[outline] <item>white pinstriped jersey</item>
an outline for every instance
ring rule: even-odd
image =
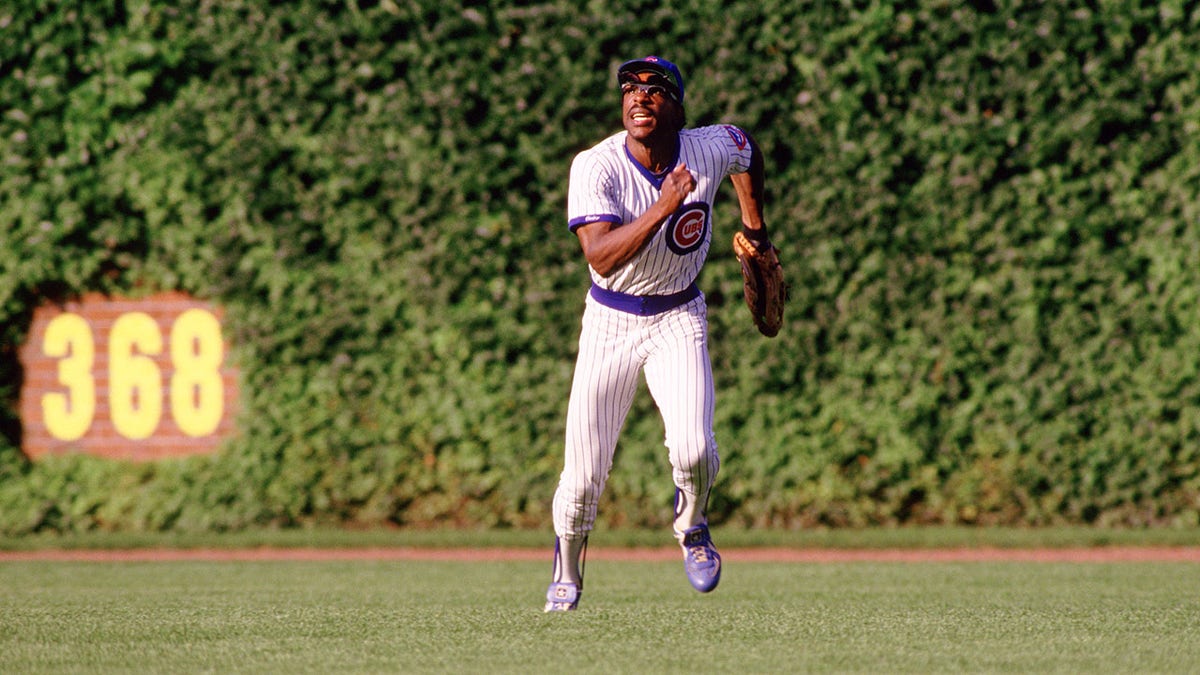
[[[705,262],[712,235],[712,204],[721,183],[726,175],[748,171],[752,150],[745,132],[731,125],[715,125],[679,131],[680,147],[677,160],[661,175],[654,175],[630,156],[625,146],[627,132],[620,131],[577,155],[571,165],[568,202],[568,225],[572,232],[581,225],[596,222],[631,223],[658,200],[663,179],[682,160],[696,177],[696,188],[635,257],[606,279],[589,267],[593,283],[603,288],[634,295],[665,295],[683,290],[694,282]]]

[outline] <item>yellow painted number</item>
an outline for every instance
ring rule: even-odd
[[[115,432],[130,440],[143,440],[154,435],[162,420],[164,401],[163,374],[155,359],[164,352],[164,338],[155,320],[144,312],[132,312],[119,315],[110,329],[108,344],[108,409]],[[185,435],[198,438],[215,433],[224,414],[225,398],[224,382],[220,369],[225,355],[219,320],[210,312],[196,308],[185,311],[171,324],[169,355],[173,370],[168,389],[171,416]],[[58,359],[58,381],[67,391],[46,393],[42,396],[43,418],[50,436],[63,441],[76,441],[88,433],[96,412],[96,387],[93,373],[95,342],[89,323],[77,314],[65,313],[48,322],[43,347],[45,355]]]
[[[87,322],[77,314],[66,313],[56,317],[47,324],[43,344],[44,353],[51,357],[59,358],[57,373],[59,383],[67,388],[67,393],[47,393],[42,397],[43,419],[50,436],[66,441],[78,440],[90,429],[95,411],[95,390],[92,370],[94,359],[94,345],[92,332]]]
[[[215,431],[223,415],[224,403],[224,386],[220,370],[224,355],[220,324],[211,313],[200,309],[190,309],[181,314],[171,327],[170,356],[175,369],[170,386],[171,412],[178,426],[187,436],[198,437],[208,435]]]
[[[111,420],[118,433],[132,440],[140,440],[150,437],[156,429],[161,418],[163,394],[161,372],[150,356],[161,354],[163,347],[162,336],[153,318],[143,312],[132,312],[121,315],[113,324],[109,338],[109,388]]]

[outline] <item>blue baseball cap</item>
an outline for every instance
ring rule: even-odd
[[[648,83],[662,85],[677,103],[682,105],[684,97],[684,81],[679,69],[675,64],[663,58],[656,56],[648,56],[643,58],[628,61],[619,66],[617,76],[618,84],[623,84],[629,81],[635,80],[634,75],[646,72],[653,73],[656,77],[651,79]]]

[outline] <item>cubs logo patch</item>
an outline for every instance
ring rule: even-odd
[[[729,125],[725,125],[724,128],[731,138],[738,150],[744,150],[748,143],[748,138],[745,133],[736,127]]]
[[[680,256],[696,250],[705,242],[708,230],[709,214],[708,203],[698,202],[683,206],[675,213],[667,224],[666,239],[669,249]]]

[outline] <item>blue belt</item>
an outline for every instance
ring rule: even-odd
[[[591,297],[604,306],[624,312],[644,316],[655,315],[683,305],[700,296],[700,291],[694,283],[685,289],[676,293],[665,295],[633,295],[605,289],[593,284],[590,291]]]

